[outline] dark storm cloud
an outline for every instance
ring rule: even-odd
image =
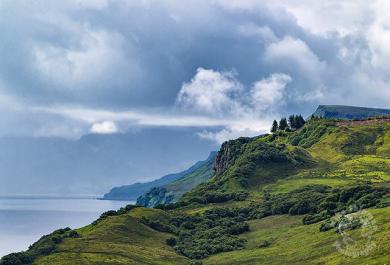
[[[147,108],[149,113],[156,109],[170,114],[183,84],[190,82],[199,68],[219,72],[234,72],[236,81],[247,91],[251,90],[256,82],[269,79],[274,74],[288,75],[291,80],[283,90],[283,99],[272,111],[263,108],[262,115],[253,113],[253,119],[264,119],[290,112],[309,114],[318,103],[341,103],[359,105],[373,105],[384,107],[389,104],[386,63],[382,58],[388,55],[385,47],[377,32],[388,33],[380,26],[380,5],[368,6],[363,2],[345,5],[330,1],[325,4],[298,2],[294,5],[287,1],[124,1],[96,0],[50,1],[37,0],[33,1],[2,1],[0,7],[0,57],[0,102],[22,105],[18,113],[2,104],[2,110],[16,119],[8,126],[3,126],[2,133],[10,126],[15,126],[22,110],[36,107],[76,106],[83,108],[104,109],[121,111],[130,109],[139,112]],[[71,131],[84,131],[93,124],[87,124],[80,128],[77,119],[65,117]],[[53,120],[52,114],[36,116],[22,124],[38,122],[44,124]],[[348,12],[358,14],[360,18],[352,20]],[[237,104],[244,107],[246,99],[238,99]],[[208,113],[206,117],[214,117],[216,113]],[[368,88],[375,89],[375,93],[367,92]],[[256,98],[270,96],[268,92]],[[187,109],[175,109],[182,113]],[[97,119],[93,122],[105,122]]]
[[[267,8],[258,12],[233,12],[218,5],[200,1],[182,3],[142,2],[138,4],[127,4],[121,1],[109,2],[101,8],[81,7],[77,8],[77,4],[63,7],[38,1],[28,5],[23,2],[8,1],[2,5],[2,50],[1,75],[8,93],[24,96],[38,101],[63,102],[79,102],[95,105],[117,106],[131,107],[137,105],[168,105],[173,103],[182,83],[192,77],[198,67],[220,70],[235,70],[240,73],[240,79],[244,82],[253,82],[271,73],[260,59],[267,40],[254,32],[245,33],[245,26],[254,31],[258,27],[267,27],[274,37],[282,37],[287,34],[299,34],[299,28],[294,25],[292,16],[282,19],[273,15]]]

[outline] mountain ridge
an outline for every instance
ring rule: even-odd
[[[109,200],[136,200],[142,195],[148,192],[152,189],[166,185],[176,181],[184,177],[188,174],[193,172],[204,164],[204,162],[209,160],[211,157],[215,156],[216,152],[212,151],[209,155],[207,159],[203,161],[198,161],[187,169],[180,172],[176,173],[169,174],[155,180],[149,182],[130,184],[132,185],[126,185],[112,188],[108,193],[104,194],[102,199]]]
[[[213,167],[215,163],[215,158],[218,152],[211,152],[209,156],[206,160],[197,162],[196,167],[192,166],[185,174],[176,180],[161,186],[157,186],[148,191],[137,198],[137,205],[146,207],[150,208],[154,207],[158,205],[162,205],[166,204],[173,203],[179,200],[182,195],[201,183],[205,182],[211,178],[213,174]]]

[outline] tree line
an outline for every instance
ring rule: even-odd
[[[302,115],[290,115],[288,118],[288,119],[284,117],[280,119],[279,123],[275,120],[274,120],[271,128],[271,132],[274,133],[278,131],[278,130],[282,131],[289,130],[296,130],[304,126],[306,122]]]

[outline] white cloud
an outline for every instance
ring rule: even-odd
[[[237,80],[236,75],[231,72],[217,72],[217,71],[199,68],[190,82],[183,85],[178,95],[176,103],[180,108],[192,110],[202,113],[206,113],[213,116],[234,118],[241,117],[251,117],[260,115],[259,110],[264,114],[268,111],[276,109],[284,104],[283,98],[286,85],[293,80],[290,75],[279,73],[275,73],[254,83],[252,88],[248,89],[239,81]]]
[[[387,11],[389,10],[390,6],[390,1],[383,1],[379,0],[374,2],[373,5],[375,14],[375,18],[368,28],[365,34],[372,55],[371,60],[372,66],[383,73],[390,74],[390,45],[389,47],[390,39],[390,19]]]
[[[297,1],[285,0],[248,0],[236,1],[214,0],[224,7],[234,11],[241,10],[252,11],[267,8],[271,11],[281,14],[280,9],[287,11],[285,15],[291,14],[295,18],[298,25],[313,34],[324,36],[328,36],[335,33],[344,36],[358,32],[371,18],[372,6],[378,1],[373,1],[357,0],[349,1],[329,0],[323,1],[301,0]],[[385,8],[383,9],[385,13]]]
[[[326,36],[330,34],[336,33],[342,36],[353,34],[361,30],[370,18],[371,1],[360,0],[346,1],[331,0],[323,1],[316,1],[304,0],[298,1],[280,0],[273,3],[284,8],[295,16],[299,25],[314,34]]]
[[[195,75],[190,82],[183,85],[177,97],[177,105],[186,109],[194,110],[195,111],[216,114],[236,112],[240,107],[238,103],[235,99],[242,89],[242,85],[237,81],[233,72],[219,72],[212,70],[202,68],[198,68]]]
[[[266,60],[272,63],[277,62],[275,63],[283,62],[283,64],[290,62],[294,63],[303,73],[312,74],[316,76],[322,74],[326,66],[325,62],[320,61],[318,57],[308,46],[305,42],[300,39],[295,38],[288,36],[283,39],[277,42],[272,43],[267,46],[264,56]]]
[[[297,99],[298,103],[300,101],[304,102],[311,101],[316,101],[320,100],[324,98],[324,90],[326,90],[322,87],[318,87],[320,88],[314,88],[309,91],[301,96],[298,96]]]
[[[278,40],[278,39],[274,33],[269,26],[260,26],[253,23],[249,23],[251,24],[239,25],[237,28],[238,33],[243,36],[246,37],[254,37],[258,39],[259,41],[267,43],[270,42],[274,42]]]
[[[193,79],[189,83],[185,83],[178,95],[177,101],[177,105],[185,109],[189,109],[205,113],[210,116],[218,117],[232,122],[225,124],[225,128],[217,132],[207,130],[200,133],[201,137],[214,140],[220,142],[240,136],[255,135],[268,130],[271,115],[275,115],[285,103],[284,99],[286,95],[286,87],[292,80],[291,76],[281,73],[275,73],[254,83],[250,88],[246,88],[242,83],[237,80],[237,75],[234,75],[230,72],[220,72],[199,68]]]
[[[73,0],[74,4],[78,7],[88,8],[97,9],[103,9],[108,6],[107,0]],[[71,0],[70,2],[72,2]]]
[[[40,73],[46,78],[61,86],[65,86],[71,89],[76,89],[95,82],[107,76],[110,77],[118,67],[126,67],[133,72],[128,73],[132,75],[141,73],[135,65],[131,65],[125,61],[121,46],[123,41],[121,36],[118,33],[101,30],[93,30],[84,25],[79,25],[77,34],[81,35],[80,36],[78,45],[69,47],[63,46],[57,46],[46,42],[35,43],[32,48],[36,59],[36,66]]]
[[[235,139],[239,137],[248,137],[255,136],[269,132],[271,121],[270,117],[265,117],[261,119],[254,117],[249,117],[246,119],[237,120],[236,123],[232,123],[226,126],[223,129],[215,131],[216,130],[204,130],[198,133],[201,138],[208,139],[216,142],[220,144],[226,141],[231,139]]]
[[[34,111],[57,115],[80,122],[91,125],[90,132],[103,134],[119,132],[118,124],[125,126],[133,125],[144,126],[163,126],[196,127],[202,128],[209,127],[224,127],[218,131],[214,129],[204,130],[199,134],[200,137],[210,139],[219,143],[223,141],[241,136],[256,135],[268,131],[272,116],[270,114],[275,115],[284,103],[285,88],[292,80],[291,76],[280,73],[275,73],[254,83],[250,88],[246,88],[231,72],[220,72],[199,68],[191,82],[183,84],[182,90],[178,93],[176,108],[163,114],[161,110],[133,111],[135,110],[117,111],[66,106],[38,107],[30,109]],[[190,115],[181,114],[183,109],[190,111]]]
[[[92,133],[101,134],[111,134],[119,132],[119,131],[115,123],[111,121],[104,121],[102,122],[93,124],[90,130]]]
[[[285,104],[284,97],[286,85],[292,81],[291,76],[284,74],[276,73],[267,78],[263,79],[257,82],[255,82],[250,92],[250,97],[253,105],[255,109],[264,111],[274,109],[276,109],[282,105]]]

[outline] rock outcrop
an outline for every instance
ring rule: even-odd
[[[241,152],[241,148],[244,144],[249,142],[253,140],[252,139],[247,137],[242,137],[235,140],[231,140],[223,143],[219,152],[215,160],[215,162],[213,168],[216,176],[218,177],[222,175],[226,170],[229,166],[233,164]]]

